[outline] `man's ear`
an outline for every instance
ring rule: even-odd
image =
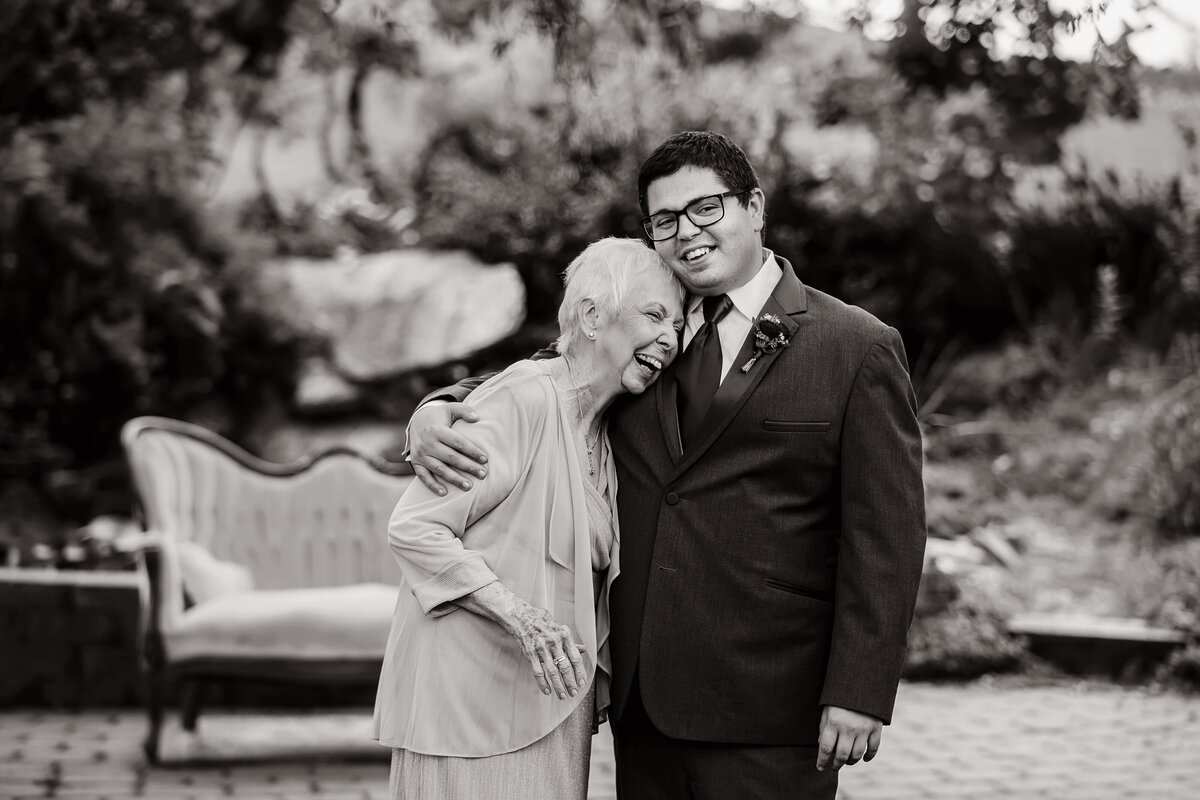
[[[748,199],[748,210],[753,218],[755,231],[761,232],[765,225],[765,195],[761,188],[756,187],[749,192]]]

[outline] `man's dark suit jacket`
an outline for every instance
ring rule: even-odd
[[[761,313],[777,315],[789,331],[790,345],[761,356],[746,373],[740,369],[752,356],[753,331],[730,368],[689,451],[680,449],[673,367],[642,395],[618,397],[609,412],[609,432],[617,467],[622,571],[612,588],[613,717],[619,722],[636,672],[647,714],[662,733],[679,739],[743,744],[816,745],[821,705],[854,709],[890,722],[920,577],[926,536],[920,434],[903,345],[897,332],[866,312],[801,284],[788,261],[778,258],[784,274]],[[464,399],[472,381],[436,394]]]

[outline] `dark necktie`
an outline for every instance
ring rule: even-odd
[[[676,371],[678,408],[681,443],[686,451],[711,404],[720,383],[722,361],[721,346],[717,325],[734,305],[727,295],[706,297],[703,302],[704,323],[699,329],[681,357]]]

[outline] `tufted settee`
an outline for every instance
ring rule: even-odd
[[[179,682],[182,727],[194,731],[205,681],[238,679],[330,683],[373,683],[377,681],[397,593],[400,571],[387,546],[386,527],[392,508],[413,476],[408,464],[388,464],[339,447],[285,466],[261,461],[205,428],[166,418],[140,417],[126,422],[121,436],[148,535],[142,561],[147,589],[143,610],[143,654],[149,722],[145,751],[156,762],[167,685]]]

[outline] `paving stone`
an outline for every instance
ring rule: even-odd
[[[1152,693],[1119,687],[1069,684],[1025,689],[1005,688],[981,682],[962,686],[901,685],[894,725],[886,729],[879,758],[842,770],[840,798],[844,800],[1115,800],[1122,797],[1195,800],[1200,782],[1200,763],[1193,750],[1200,737],[1200,697]],[[0,797],[45,796],[49,787],[57,797],[118,800],[138,796],[169,800],[230,798],[368,800],[387,797],[387,760],[351,761],[315,751],[306,760],[269,760],[271,737],[282,725],[277,715],[222,714],[216,709],[201,724],[212,732],[236,733],[256,743],[255,762],[238,761],[236,748],[222,763],[148,767],[139,752],[145,721],[140,711],[113,712],[1,712],[0,721]],[[611,737],[606,727],[594,740],[591,799],[614,799]],[[357,730],[343,720],[330,715],[335,730]]]
[[[929,795],[923,790],[916,792],[899,792],[894,789],[888,789],[884,787],[877,787],[870,789],[864,789],[849,791],[839,787],[838,796],[839,800],[923,800]]]

